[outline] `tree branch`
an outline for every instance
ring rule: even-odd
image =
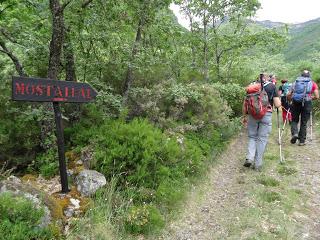
[[[19,43],[17,41],[12,38],[11,37],[6,31],[5,29],[1,28],[0,27],[0,32],[1,32],[3,36],[11,42],[14,43]]]
[[[15,5],[16,4],[12,4],[5,7],[5,8],[0,11],[0,15],[7,9]]]
[[[15,66],[16,71],[18,72],[20,76],[27,76],[27,75],[24,71],[23,67],[18,59],[13,53],[8,50],[4,42],[0,40],[0,45],[2,49],[0,49],[0,52],[4,53],[11,59]]]
[[[84,2],[83,3],[81,6],[82,9],[83,7],[83,9],[87,7],[93,0],[87,0]]]
[[[71,0],[68,1],[61,6],[61,10],[64,11],[64,9],[73,1]]]

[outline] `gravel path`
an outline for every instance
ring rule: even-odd
[[[294,234],[290,237],[282,238],[270,238],[266,237],[250,238],[257,232],[248,226],[241,228],[241,232],[234,232],[234,226],[240,224],[242,213],[254,205],[258,208],[262,208],[252,194],[252,190],[259,184],[256,179],[263,174],[274,177],[283,181],[286,178],[278,174],[277,167],[280,165],[273,162],[271,167],[264,169],[262,173],[256,172],[250,169],[246,169],[242,166],[245,154],[247,139],[245,133],[241,133],[238,138],[234,139],[224,153],[217,161],[218,163],[210,169],[206,181],[194,187],[180,212],[157,239],[180,240],[200,240],[223,239],[315,239],[320,239],[320,152],[319,148],[320,144],[319,140],[309,141],[307,145],[302,147],[288,143],[289,137],[288,129],[284,146],[286,158],[288,162],[293,162],[297,173],[288,180],[288,184],[281,188],[298,189],[301,193],[301,201],[297,200],[296,204],[290,212],[287,217],[288,222],[292,222],[292,226]],[[269,144],[267,152],[272,152],[276,158],[278,151],[277,141],[275,140],[277,135],[276,129],[274,129]],[[262,222],[261,229],[268,231],[277,227],[263,226],[270,224]]]

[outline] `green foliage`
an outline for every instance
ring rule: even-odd
[[[225,100],[221,98],[218,91],[210,85],[206,84],[159,84],[150,89],[144,88],[135,88],[131,90],[129,97],[129,114],[131,117],[136,116],[142,116],[148,118],[163,128],[174,128],[180,125],[188,124],[190,129],[196,129],[211,125],[218,127],[228,124],[229,120],[228,116],[231,114],[231,110]]]
[[[30,106],[24,106],[21,104],[8,101],[9,95],[8,88],[10,87],[6,84],[0,86],[0,90],[3,94],[0,95],[0,143],[1,147],[0,158],[0,164],[5,165],[9,168],[21,168],[25,167],[34,160],[34,156],[36,148],[40,143],[40,139],[39,137],[40,133],[37,120],[38,115],[38,111]]]
[[[292,62],[303,60],[308,60],[308,55],[311,53],[320,51],[320,46],[318,40],[320,35],[319,26],[319,19],[315,19],[317,20],[306,22],[306,23],[294,25],[290,27],[290,32],[291,38],[287,46],[284,51],[285,56],[287,61]]]
[[[51,149],[48,150],[48,151],[44,153],[40,153],[36,158],[34,166],[32,166],[35,170],[39,171],[42,176],[46,178],[50,178],[58,174],[58,158],[57,149],[55,148]]]
[[[244,87],[243,87],[238,84],[230,83],[224,84],[226,83],[215,83],[214,82],[213,87],[219,91],[221,97],[226,100],[228,104],[231,108],[233,111],[233,116],[240,116],[242,113],[242,107],[243,101],[241,101],[245,96],[245,91]]]
[[[32,203],[28,200],[24,198],[20,197],[14,197],[6,193],[2,193],[4,194],[0,194],[0,230],[1,234],[0,239],[13,240],[50,239],[54,239],[55,237],[53,233],[49,227],[44,228],[39,226],[41,219],[44,214],[44,209],[36,209]]]
[[[152,205],[143,205],[139,206],[133,206],[129,208],[128,213],[126,219],[126,230],[132,233],[148,233],[152,230],[153,231],[157,229],[161,229],[164,225],[164,221],[163,217],[158,209]]]
[[[181,146],[174,136],[170,138],[164,134],[145,120],[140,120],[136,119],[129,123],[125,123],[120,121],[109,121],[99,128],[99,135],[94,139],[96,167],[95,168],[103,173],[109,178],[113,176],[119,176],[121,185],[124,186],[137,186],[156,189],[160,182],[168,178],[179,178],[191,175],[195,175],[200,172],[203,166],[202,159],[203,157],[200,149],[190,143],[186,138]]]

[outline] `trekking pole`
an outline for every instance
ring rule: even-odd
[[[313,112],[311,110],[310,119],[310,139],[311,137],[310,141],[314,140],[313,139],[313,117],[312,116]]]
[[[283,163],[282,151],[281,136],[280,122],[279,115],[279,108],[277,108],[277,119],[278,135],[278,142],[279,146],[280,158],[280,163]]]

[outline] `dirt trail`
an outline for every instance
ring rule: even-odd
[[[274,124],[265,158],[264,167],[262,173],[242,167],[245,155],[247,140],[245,133],[241,133],[238,138],[233,140],[223,155],[217,159],[218,163],[210,170],[206,181],[192,190],[183,208],[174,221],[170,223],[158,239],[187,240],[234,239],[320,239],[320,143],[316,135],[316,139],[304,146],[290,145],[289,140],[289,129],[286,130],[284,142],[284,153],[286,160],[284,165],[279,165],[279,149],[277,143],[277,133],[276,124]]]

